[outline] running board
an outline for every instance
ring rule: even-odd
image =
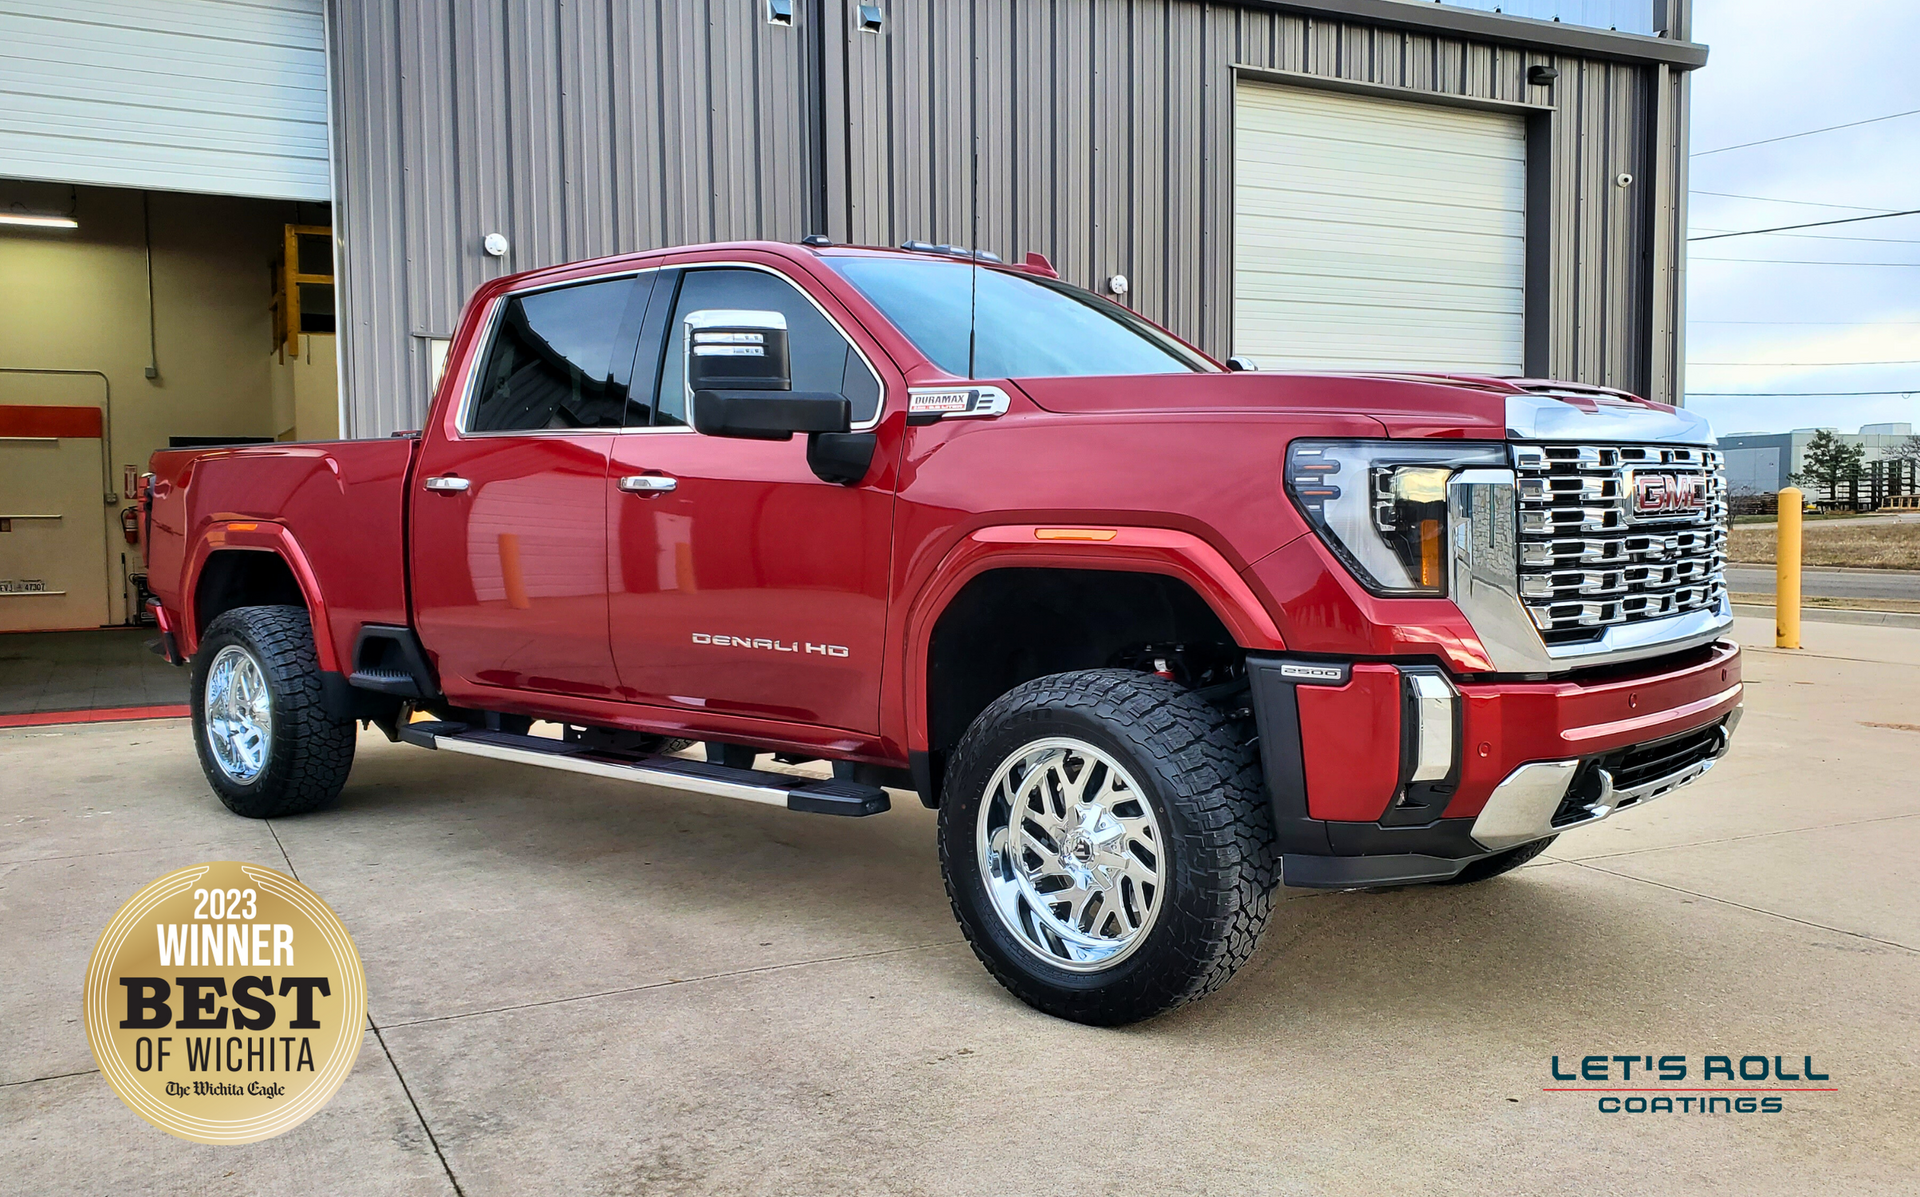
[[[473,728],[461,723],[422,721],[401,726],[401,740],[422,747],[784,807],[794,811],[857,817],[889,811],[891,801],[883,788],[834,779],[815,779],[753,769],[729,767],[675,757],[628,754],[553,739]]]

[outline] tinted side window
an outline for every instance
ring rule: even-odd
[[[934,258],[830,256],[827,261],[849,279],[937,366],[955,376],[968,377],[970,349],[974,378],[1050,377],[1190,372],[1211,369],[1206,362],[1122,306],[1066,284],[998,269],[975,269],[964,263]]]
[[[736,268],[689,270],[684,276],[668,328],[655,416],[656,424],[680,425],[688,422],[684,376],[684,322],[689,313],[709,309],[767,310],[781,312],[787,319],[792,390],[840,393],[850,398],[855,424],[873,419],[881,398],[879,382],[844,337],[807,297],[782,278],[762,271]]]
[[[633,344],[629,309],[643,303],[652,280],[628,277],[546,290],[508,298],[476,389],[468,431],[491,431],[620,427],[627,398],[624,368],[615,376],[618,343]]]

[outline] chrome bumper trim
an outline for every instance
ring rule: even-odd
[[[1470,830],[1471,838],[1490,851],[1504,850],[1554,834],[1550,820],[1563,799],[1579,765],[1577,760],[1526,763],[1512,771],[1496,788]]]
[[[1581,763],[1577,760],[1528,763],[1517,767],[1497,786],[1470,829],[1471,839],[1490,851],[1500,851],[1600,821],[1629,806],[1640,805],[1678,789],[1708,772],[1729,751],[1731,735],[1743,715],[1743,706],[1735,706],[1719,729],[1720,741],[1714,754],[1665,776],[1628,789],[1615,789],[1610,774],[1600,771],[1601,789],[1582,819],[1556,826],[1552,822]]]

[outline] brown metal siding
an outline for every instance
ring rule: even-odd
[[[1231,349],[1233,95],[1236,65],[1498,101],[1549,104],[1550,282],[1542,316],[1546,372],[1671,397],[1682,312],[1686,72],[1635,62],[1582,58],[1281,9],[1168,0],[885,0],[881,33],[856,31],[850,0],[799,0],[794,29],[768,25],[763,0],[489,0],[330,0],[337,208],[342,247],[344,349],[350,434],[375,435],[418,424],[427,402],[426,336],[448,336],[465,295],[494,274],[614,252],[724,238],[798,239],[822,212],[835,240],[892,245],[909,238],[970,244],[975,238],[973,145],[980,146],[978,243],[1012,257],[1038,249],[1071,280],[1100,289],[1114,273],[1130,278],[1129,303],[1219,355]],[[504,264],[482,253],[480,238],[498,230],[514,245]],[[1529,87],[1525,70],[1536,62],[1560,67],[1554,88]],[[805,22],[823,21],[817,92]]]
[[[428,401],[428,338],[449,336],[465,298],[479,283],[508,271],[663,245],[748,237],[795,240],[806,231],[811,189],[805,162],[811,143],[802,92],[805,41],[801,29],[769,26],[757,0],[541,0],[401,0],[333,0],[329,7],[335,136],[335,183],[349,436],[376,436],[419,424]],[[480,241],[489,232],[502,232],[513,246],[505,261],[486,256]]]

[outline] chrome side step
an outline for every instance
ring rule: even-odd
[[[401,726],[400,739],[422,747],[777,806],[795,811],[858,817],[889,811],[890,799],[881,787],[833,779],[816,779],[671,757],[628,754],[547,738],[472,728],[462,723],[420,722]]]

